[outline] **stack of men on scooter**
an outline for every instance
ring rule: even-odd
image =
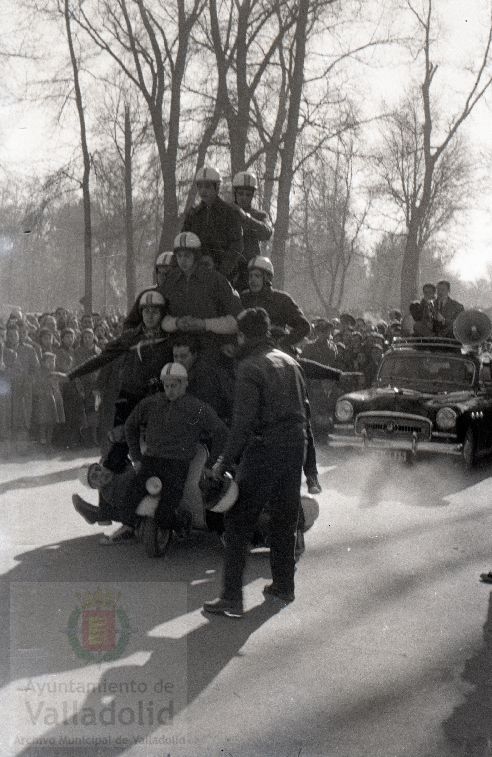
[[[309,323],[290,296],[272,288],[273,266],[269,260],[256,254],[247,263],[250,288],[239,296],[225,276],[212,265],[203,262],[201,241],[193,231],[184,231],[175,238],[173,253],[161,253],[156,262],[157,285],[142,292],[126,321],[127,328],[120,337],[109,343],[101,353],[68,373],[70,380],[102,368],[119,377],[110,447],[106,450],[93,484],[99,489],[99,507],[89,504],[77,495],[72,498],[76,509],[89,523],[119,521],[124,524],[107,543],[125,542],[134,537],[135,511],[146,491],[145,484],[149,477],[156,476],[162,481],[163,495],[155,518],[163,528],[183,529],[189,527],[189,519],[179,506],[189,465],[198,442],[205,437],[209,445],[211,466],[226,445],[227,425],[232,417],[238,315],[246,308],[263,311],[283,340],[282,349],[287,350],[309,330]],[[319,491],[314,444],[306,416],[309,444],[307,458],[311,467],[305,472],[310,490]],[[319,377],[338,379],[341,372],[309,361],[302,361],[305,369]],[[145,451],[141,451],[141,427],[145,429]]]

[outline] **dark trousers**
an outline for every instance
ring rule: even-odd
[[[162,490],[159,505],[154,516],[155,519],[160,526],[167,529],[173,527],[175,518],[175,511],[179,505],[182,497],[189,466],[189,461],[166,459],[144,456],[140,472],[136,474],[127,488],[124,498],[118,503],[117,510],[120,522],[133,526],[135,522],[135,512],[140,502],[147,493],[145,485],[147,479],[156,475],[162,482]]]
[[[110,447],[103,461],[103,465],[116,474],[123,472],[129,463],[128,452],[128,447],[124,435],[124,429],[121,428],[119,432],[120,440],[112,442]],[[124,427],[125,422],[142,397],[141,395],[130,395],[122,390],[115,404],[115,412],[113,424],[113,428]]]
[[[225,516],[225,535],[226,539],[223,598],[235,601],[242,599],[242,584],[248,543],[265,502],[269,502],[269,510],[271,517],[271,539],[270,560],[273,582],[283,592],[294,591],[295,551],[296,532],[300,501],[300,491],[305,443],[304,435],[300,435],[288,444],[254,442],[244,451],[238,474],[239,497],[235,505]]]
[[[303,470],[306,477],[317,477],[318,475],[315,445],[311,424],[309,418],[306,427],[307,440],[305,460]]]

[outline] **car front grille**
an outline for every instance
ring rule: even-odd
[[[417,439],[422,440],[431,438],[431,421],[425,418],[408,414],[402,414],[387,412],[378,413],[369,412],[359,414],[356,419],[355,430],[357,434],[367,434],[367,438],[393,438],[412,437],[416,435]]]

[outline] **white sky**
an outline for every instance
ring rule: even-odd
[[[27,103],[16,103],[10,93],[5,92],[5,83],[0,85],[0,166],[25,176],[42,175],[44,171],[67,158],[77,144],[77,135],[65,124],[61,126],[54,124],[50,107]],[[435,80],[443,105],[449,113],[457,110],[467,83],[467,74],[463,74],[463,68],[477,53],[486,30],[488,0],[440,0],[440,32],[437,42],[435,61],[440,64]],[[466,124],[466,133],[480,158],[483,173],[477,177],[479,192],[473,207],[454,234],[459,240],[459,250],[451,266],[463,279],[473,279],[485,274],[487,265],[492,265],[492,227],[491,220],[492,182],[488,181],[492,160],[491,93],[487,103],[482,103]],[[392,47],[373,54],[372,65],[377,61],[378,66],[360,66],[358,70],[360,92],[364,92],[367,113],[378,112],[384,100],[387,105],[395,104],[409,80],[408,56]],[[8,33],[15,16],[15,0],[0,0],[0,45],[10,44],[12,40]],[[23,81],[31,74],[21,63],[15,65],[17,81],[7,78],[10,88],[21,93]],[[53,49],[66,43],[61,37],[53,40]],[[412,68],[417,78],[421,70],[418,60]],[[382,6],[378,0],[370,0],[376,10]],[[416,7],[421,0],[414,0]]]

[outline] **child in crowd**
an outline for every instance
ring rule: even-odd
[[[63,424],[65,420],[63,401],[59,385],[61,380],[65,378],[63,374],[55,370],[56,354],[46,351],[41,357],[40,368],[33,387],[33,416],[39,430],[39,440],[42,445],[51,447],[52,443],[54,430],[57,424]]]

